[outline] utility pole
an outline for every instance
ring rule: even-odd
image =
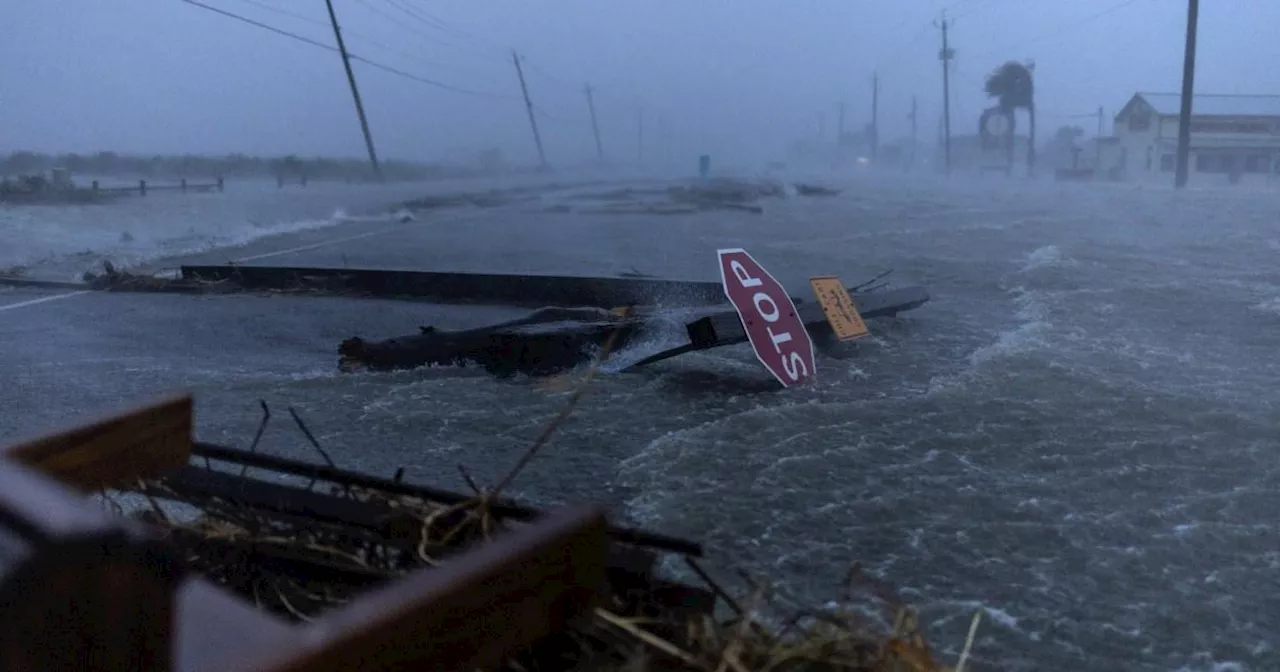
[[[643,162],[644,156],[644,107],[642,106],[638,109],[637,122],[637,162]]]
[[[1192,99],[1194,84],[1196,37],[1198,18],[1198,0],[1188,0],[1188,14],[1184,55],[1184,62],[1176,160],[1175,188],[1180,189],[1186,186],[1188,176],[1190,121],[1192,110]]]
[[[839,146],[844,135],[845,121],[845,104],[842,100],[839,104],[839,110],[837,132],[837,146]]]
[[[1095,144],[1095,172],[1100,171],[1101,167],[1101,141],[1104,129],[1104,109],[1100,105],[1097,112],[1097,134]]]
[[[951,141],[949,87],[949,63],[955,54],[948,47],[948,22],[946,18],[944,8],[940,24],[942,40],[942,46],[939,57],[942,62],[943,72],[943,88],[944,110],[943,115],[944,137],[944,161],[945,169],[948,175],[951,169]],[[940,25],[936,21],[934,25]]]
[[[342,37],[331,0],[326,0],[327,9],[352,93],[374,176],[376,180],[381,180],[382,176],[379,163],[359,92],[350,63],[349,56]]]
[[[598,160],[603,164],[604,158],[593,98],[593,90],[590,84],[586,84],[585,90],[591,119],[592,127],[597,153]]]
[[[914,169],[917,159],[916,155],[917,149],[917,98],[913,94],[912,101],[911,113],[908,115],[911,122],[911,146],[908,167]]]
[[[512,54],[512,59],[516,69],[523,96],[526,106],[538,153],[541,168],[545,170],[547,167],[543,146],[540,136],[532,103],[529,96],[525,79],[523,75],[520,59],[517,53],[513,49]]]
[[[878,153],[879,138],[878,117],[878,72],[873,74],[872,118],[871,157],[873,163],[875,163]]]

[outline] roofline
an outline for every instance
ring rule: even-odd
[[[1114,117],[1113,121],[1118,120],[1126,113],[1135,100],[1141,99],[1151,108],[1155,116],[1162,118],[1179,118],[1180,113],[1161,114],[1145,97],[1150,95],[1161,96],[1181,96],[1181,93],[1148,92],[1136,92]],[[1192,98],[1199,97],[1228,98],[1267,98],[1280,99],[1280,94],[1230,94],[1194,93]],[[1197,113],[1193,110],[1192,117],[1235,117],[1258,118],[1278,118],[1280,114],[1257,115],[1237,114],[1209,114]]]

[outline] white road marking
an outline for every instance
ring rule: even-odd
[[[485,213],[474,213],[467,215],[457,216],[446,219],[440,219],[416,220],[382,230],[367,232],[350,236],[325,240],[317,243],[235,259],[230,263],[240,263],[313,250],[324,247],[393,233],[422,224],[444,224],[478,218]]]
[[[26,307],[87,294],[95,290],[82,290],[63,294],[47,296],[11,304],[4,305],[0,305],[0,312]]]

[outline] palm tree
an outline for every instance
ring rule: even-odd
[[[1021,108],[1028,110],[1030,124],[1027,160],[1028,174],[1034,169],[1035,157],[1035,123],[1034,88],[1032,76],[1034,63],[1023,64],[1010,60],[998,68],[987,77],[984,88],[988,96],[996,99],[999,111],[1010,119],[1006,131],[1006,143],[1010,169],[1013,163],[1013,147],[1015,111]]]

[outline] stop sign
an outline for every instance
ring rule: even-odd
[[[817,374],[812,342],[791,298],[783,286],[742,248],[718,250],[722,282],[726,296],[736,309],[755,353],[760,362],[786,387],[802,384],[812,379]]]

